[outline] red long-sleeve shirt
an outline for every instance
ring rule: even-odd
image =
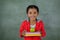
[[[45,29],[44,28],[44,24],[42,20],[36,22],[35,32],[40,31],[41,32],[41,37],[40,37],[35,37],[37,36],[33,37],[24,37],[24,40],[42,40],[41,39],[42,36],[43,37],[47,36],[46,35]],[[26,20],[24,20],[20,26],[20,31],[19,29],[20,37],[22,37],[22,34],[25,29],[27,32],[30,32],[30,22]],[[32,38],[33,38],[34,39],[32,39]]]

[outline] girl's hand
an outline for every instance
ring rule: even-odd
[[[24,36],[26,31],[25,29],[22,34]]]

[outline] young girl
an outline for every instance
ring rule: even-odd
[[[27,14],[28,20],[24,20],[20,26],[20,30],[19,31],[20,33],[20,37],[24,37],[24,40],[41,40],[41,37],[45,37],[46,35],[46,33],[44,28],[44,24],[42,20],[38,20],[37,17],[39,14],[39,8],[35,5],[29,5],[27,8],[27,12],[26,10]],[[41,36],[24,36],[25,32],[40,32],[41,34]]]

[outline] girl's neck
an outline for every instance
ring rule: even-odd
[[[30,20],[30,24],[32,25],[36,24],[36,20]]]

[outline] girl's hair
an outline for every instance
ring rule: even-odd
[[[27,11],[27,15],[29,10],[31,8],[35,8],[39,14],[39,8],[35,5],[29,5],[27,8],[26,13]]]

